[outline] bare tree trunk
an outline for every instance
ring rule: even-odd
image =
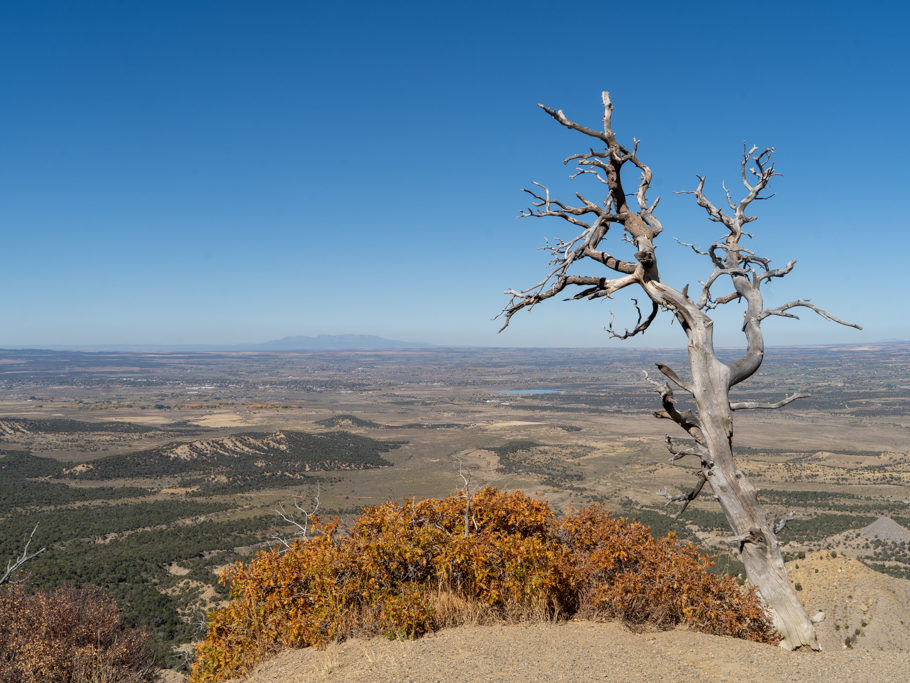
[[[729,367],[715,358],[713,350],[700,344],[699,335],[693,334],[690,338],[689,354],[693,378],[694,399],[697,407],[700,428],[709,456],[703,460],[703,473],[722,509],[734,534],[729,540],[735,543],[750,582],[755,586],[771,614],[776,629],[782,637],[781,645],[789,650],[804,647],[820,650],[814,627],[789,580],[778,543],[769,520],[759,505],[755,489],[735,464],[733,456],[733,416],[729,398]]]

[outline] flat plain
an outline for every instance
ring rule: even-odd
[[[249,353],[144,353],[0,350],[0,558],[16,555],[37,523],[32,543],[49,549],[26,566],[33,585],[94,584],[105,586],[123,608],[129,621],[154,631],[163,660],[178,666],[188,642],[201,636],[205,612],[226,597],[216,571],[296,532],[277,512],[302,520],[294,505],[348,522],[363,507],[392,498],[440,496],[488,485],[546,497],[557,510],[602,502],[616,514],[639,518],[660,534],[671,531],[718,554],[718,572],[742,573],[726,542],[726,521],[710,494],[701,496],[679,520],[660,493],[676,494],[691,488],[694,470],[684,460],[671,462],[663,442],[676,426],[652,416],[660,401],[642,375],[662,361],[681,371],[686,361],[680,350],[628,349],[430,349],[401,351]],[[880,574],[910,579],[910,343],[859,346],[771,348],[761,371],[737,396],[774,402],[797,390],[813,394],[778,411],[738,412],[734,442],[742,471],[753,480],[770,515],[794,515],[780,536],[787,557],[795,561],[814,552],[845,552]]]

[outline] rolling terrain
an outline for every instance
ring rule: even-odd
[[[225,597],[225,588],[217,584],[217,570],[295,532],[275,511],[301,508],[344,521],[366,506],[391,498],[443,496],[463,487],[463,475],[473,488],[488,484],[545,496],[556,509],[603,501],[615,512],[639,518],[661,534],[671,530],[719,553],[717,571],[742,572],[725,542],[726,522],[709,495],[698,499],[678,521],[658,491],[677,493],[689,488],[692,476],[684,461],[671,462],[663,444],[668,425],[650,416],[659,401],[640,376],[658,360],[680,365],[680,351],[613,349],[415,349],[389,351],[188,353],[69,352],[25,350],[0,351],[0,557],[13,557],[37,523],[33,543],[49,549],[26,566],[33,585],[102,584],[124,608],[130,621],[155,632],[162,656],[174,667],[181,663],[180,645],[199,636],[204,611]],[[910,344],[885,344],[872,347],[770,348],[765,366],[741,397],[774,401],[796,389],[813,395],[776,412],[743,414],[735,426],[736,452],[770,514],[793,517],[779,537],[791,561],[822,551],[845,552],[877,576],[910,578]]]

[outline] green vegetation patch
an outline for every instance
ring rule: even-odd
[[[339,414],[316,422],[318,425],[330,427],[346,427],[351,426],[365,428],[380,428],[384,426],[373,421],[360,418],[352,414]]]
[[[0,510],[1,515],[18,508],[52,505],[61,505],[88,501],[138,497],[147,496],[151,492],[145,488],[133,487],[106,487],[76,488],[60,482],[53,482],[35,478],[60,476],[65,465],[53,459],[32,456],[27,451],[0,451],[0,502],[3,506]]]
[[[110,534],[158,526],[180,520],[223,511],[232,507],[227,503],[205,502],[180,500],[164,500],[115,505],[107,504],[76,507],[69,509],[43,510],[13,516],[4,520],[0,532],[0,557],[12,557],[34,527],[38,525],[35,541],[47,546],[78,540],[98,540]]]
[[[529,440],[513,440],[491,450],[499,457],[499,468],[502,472],[518,474],[531,474],[539,476],[543,484],[554,487],[565,487],[572,482],[580,481],[584,478],[584,474],[574,461],[593,451],[590,446],[576,445],[548,445]]]
[[[26,478],[46,477],[59,475],[63,469],[62,463],[53,459],[33,456],[27,451],[15,450],[0,451],[0,476],[5,480],[20,480]]]
[[[338,427],[347,428],[351,427],[385,429],[393,430],[396,429],[454,429],[466,426],[460,423],[425,423],[415,422],[398,425],[390,425],[378,423],[374,421],[360,418],[352,414],[340,414],[315,422],[319,425],[329,427]]]
[[[881,563],[877,563],[864,560],[864,563],[871,569],[899,579],[906,579],[910,580],[910,565],[888,565]]]
[[[131,454],[110,456],[96,460],[85,466],[68,470],[65,475],[73,478],[94,480],[186,474],[197,472],[213,477],[222,476],[231,481],[255,481],[270,485],[272,479],[291,478],[301,479],[309,471],[370,469],[392,465],[380,455],[397,447],[403,442],[381,441],[343,431],[321,434],[287,431],[271,433],[249,432],[226,437],[171,444]]]
[[[88,422],[62,418],[32,419],[14,418],[7,417],[0,418],[0,422],[8,423],[15,429],[20,430],[24,433],[43,433],[47,434],[66,433],[127,433],[132,434],[156,431],[156,427],[125,422],[110,421],[106,422]]]
[[[178,612],[194,597],[177,591],[163,592],[186,578],[170,575],[166,568],[169,564],[194,561],[195,577],[213,585],[216,579],[211,570],[215,562],[226,563],[240,558],[232,549],[261,542],[275,522],[273,515],[240,520],[210,521],[132,533],[105,543],[81,540],[55,545],[27,564],[29,584],[43,590],[62,585],[85,586],[94,585],[102,587],[123,610],[125,623],[150,631],[161,663],[173,664],[171,650],[173,646],[197,637],[196,626],[183,620]],[[41,525],[33,543],[43,543]]]
[[[801,519],[795,519],[789,522],[781,534],[785,538],[792,538],[802,542],[815,541],[853,529],[859,529],[875,521],[875,516],[829,513],[818,513],[813,516]]]
[[[814,490],[782,490],[764,489],[758,494],[763,503],[768,503],[804,507],[827,507],[833,503],[848,501],[860,501],[866,499],[856,494]]]
[[[50,504],[59,505],[93,501],[143,497],[153,493],[149,489],[131,486],[127,487],[106,487],[79,488],[60,483],[54,483],[43,481],[29,481],[24,485],[22,480],[17,481],[0,481],[0,500],[3,504],[3,510],[22,509]]]
[[[449,429],[456,429],[465,427],[465,425],[460,423],[407,423],[400,425],[387,425],[386,427],[390,429],[434,429],[438,430]]]
[[[680,521],[694,524],[702,530],[709,531],[729,531],[729,523],[724,513],[720,510],[707,510],[691,506],[690,505],[680,517]]]
[[[632,521],[636,521],[648,527],[656,537],[662,537],[673,531],[680,540],[697,542],[697,537],[681,522],[663,510],[643,508],[627,508],[620,511],[622,516]]]
[[[849,512],[893,517],[895,512],[906,510],[906,503],[880,498],[873,498],[850,493],[844,493],[815,490],[798,491],[776,490],[762,490],[759,494],[759,498],[763,504],[775,504],[790,508],[794,507],[812,510],[823,509],[834,512]]]

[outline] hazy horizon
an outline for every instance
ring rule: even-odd
[[[564,345],[539,346],[527,345],[511,345],[433,344],[414,339],[398,340],[367,334],[347,334],[343,335],[323,334],[315,336],[292,336],[276,340],[257,341],[232,344],[206,343],[182,344],[154,343],[103,343],[72,345],[0,345],[0,351],[29,350],[107,352],[138,352],[147,351],[200,353],[237,352],[286,352],[331,350],[374,351],[393,350],[397,351],[495,349],[534,350],[565,349],[602,349],[640,351],[654,350],[673,351],[684,350],[685,345],[668,345],[664,346],[636,344],[615,345],[608,347],[601,345],[570,346]],[[303,338],[312,340],[331,339],[340,337],[361,337],[378,339],[390,343],[379,346],[366,345],[345,347],[319,346],[294,348],[273,346],[276,342]],[[789,343],[765,345],[770,348],[794,348],[872,346],[898,344],[910,344],[909,339],[881,339],[871,341],[804,344]],[[743,349],[745,345],[716,345],[718,350],[732,350]]]

